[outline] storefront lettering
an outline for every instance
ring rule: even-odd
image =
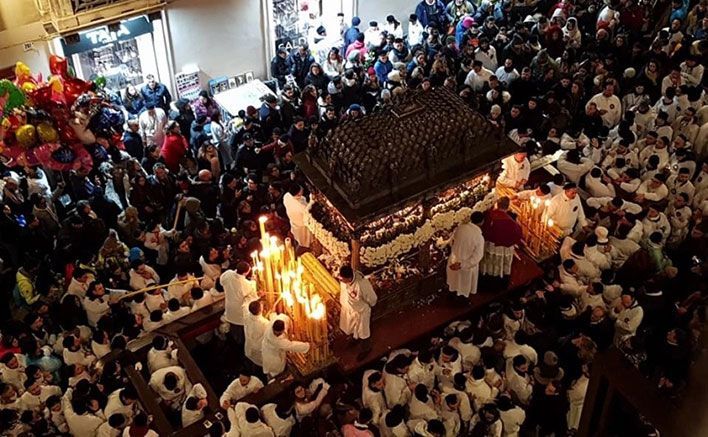
[[[99,28],[86,33],[85,35],[94,45],[101,44],[106,44],[117,41],[120,37],[124,36],[128,36],[131,34],[130,31],[125,24],[121,24],[120,29],[116,32],[110,32],[105,28]]]

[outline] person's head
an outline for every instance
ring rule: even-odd
[[[136,389],[132,385],[128,385],[120,391],[119,396],[120,400],[126,405],[132,405],[138,401],[138,395]]]
[[[153,89],[156,88],[157,84],[157,82],[155,77],[153,74],[150,74],[146,75],[146,80],[149,87]]]
[[[506,196],[501,196],[497,201],[497,208],[503,211],[507,211],[509,209],[510,205],[510,199]]]
[[[383,376],[381,372],[376,371],[372,373],[368,376],[367,383],[368,387],[373,390],[378,391],[382,390],[384,387],[384,381]]]
[[[524,373],[528,372],[529,368],[529,364],[528,361],[523,355],[519,354],[520,355],[516,355],[513,359],[513,367],[518,371]]]
[[[484,214],[479,211],[475,211],[471,214],[470,218],[470,222],[475,225],[480,226],[484,221]]]
[[[243,371],[240,371],[239,374],[238,379],[240,384],[245,387],[246,386],[251,382],[252,376],[247,373]]]
[[[360,424],[364,425],[370,423],[373,419],[373,413],[371,409],[365,407],[360,410],[358,416],[357,422]]]
[[[236,267],[236,271],[239,275],[246,276],[251,270],[251,265],[244,261],[241,261],[237,263]]]
[[[277,337],[285,332],[285,324],[283,320],[275,320],[273,323],[272,328],[273,332]]]
[[[570,199],[574,199],[577,195],[577,186],[575,183],[569,182],[564,185],[563,188],[565,195]]]
[[[351,265],[345,264],[340,269],[339,274],[339,278],[340,278],[342,282],[349,284],[353,282],[354,278],[354,271]]]
[[[572,259],[567,259],[562,262],[562,266],[566,271],[571,273],[575,273],[578,271],[578,267],[574,260]]]
[[[414,392],[415,398],[422,402],[427,402],[429,393],[427,386],[423,384],[419,384],[415,386]]]

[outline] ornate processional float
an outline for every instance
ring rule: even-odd
[[[452,231],[474,211],[483,211],[493,206],[495,200],[494,185],[503,158],[513,153],[518,148],[504,133],[493,126],[480,114],[472,110],[454,93],[444,87],[425,91],[410,91],[396,98],[391,106],[356,120],[345,121],[332,131],[316,146],[296,156],[296,161],[308,180],[311,199],[305,223],[319,244],[316,253],[331,270],[346,262],[367,274],[380,296],[373,317],[378,318],[397,310],[406,304],[425,299],[442,285],[447,242]]]

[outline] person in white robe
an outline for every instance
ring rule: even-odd
[[[500,418],[503,426],[502,435],[504,437],[518,437],[519,435],[520,429],[526,419],[526,413],[522,408],[514,404],[509,396],[502,395],[497,398],[496,404],[499,410]]]
[[[645,201],[656,202],[662,201],[664,199],[669,195],[669,190],[665,183],[667,177],[662,173],[658,173],[653,177],[645,181],[640,184],[635,193],[635,200],[640,203]]]
[[[71,435],[76,436],[91,436],[95,435],[99,427],[105,422],[104,418],[90,412],[84,407],[80,410],[75,410],[72,404],[73,394],[73,388],[68,388],[62,398],[62,409]]]
[[[620,121],[622,117],[622,109],[621,100],[614,93],[614,82],[608,80],[604,85],[603,92],[596,94],[590,99],[586,105],[586,109],[591,104],[595,104],[600,114],[603,121],[603,124],[609,128],[616,126]]]
[[[382,437],[411,437],[412,435],[411,431],[407,426],[404,417],[405,409],[401,406],[396,406],[387,412],[383,418],[379,430]]]
[[[615,319],[615,336],[613,341],[615,346],[619,346],[627,340],[635,335],[637,330],[643,319],[643,308],[640,306],[635,297],[631,292],[625,290],[622,295],[617,305],[611,314]]]
[[[147,362],[149,371],[153,373],[158,370],[166,367],[175,366],[179,364],[177,357],[178,350],[174,348],[172,342],[160,335],[155,335],[152,340],[152,346],[147,353]]]
[[[423,419],[427,421],[437,419],[439,419],[439,414],[436,407],[439,395],[436,391],[430,392],[424,384],[418,384],[415,388],[412,396],[408,404],[409,416],[409,420]]]
[[[576,184],[571,182],[564,185],[562,192],[552,198],[550,203],[546,211],[548,219],[552,220],[553,225],[558,227],[563,235],[569,235],[573,233],[575,228],[578,224],[582,227],[587,226],[587,222],[581,201],[578,195]]]
[[[231,430],[238,429],[238,433],[229,432],[228,436],[268,437],[274,437],[274,432],[268,425],[261,420],[260,415],[260,411],[256,406],[243,402],[239,402],[233,407],[228,409],[227,413],[231,426]]]
[[[439,410],[439,414],[445,428],[445,437],[456,437],[459,435],[462,428],[462,423],[460,411],[460,407],[461,401],[457,394],[449,393],[442,397],[441,405]]]
[[[294,394],[295,394],[295,415],[297,420],[300,421],[304,418],[314,414],[320,407],[325,397],[329,393],[330,385],[321,378],[317,378],[310,382],[308,388],[301,385],[296,386]]]
[[[518,152],[511,156],[507,157],[502,160],[502,165],[503,169],[496,182],[515,190],[520,190],[528,181],[531,170],[531,166],[525,150]]]
[[[230,324],[232,338],[239,344],[244,344],[244,316],[243,305],[245,301],[258,298],[255,281],[248,278],[251,271],[251,266],[247,263],[242,261],[237,264],[236,270],[227,270],[220,276],[220,282],[224,289],[225,301],[224,320]]]
[[[124,388],[116,390],[109,395],[103,411],[104,416],[107,418],[116,413],[122,414],[130,422],[138,410],[138,395],[134,388],[127,386]]]
[[[478,365],[473,368],[467,381],[465,392],[469,395],[471,400],[472,400],[475,411],[479,411],[482,406],[492,401],[498,394],[498,388],[489,386],[485,380],[485,371],[484,367]]]
[[[182,407],[181,411],[182,427],[184,428],[200,420],[204,417],[204,408],[208,405],[207,392],[203,385],[201,383],[197,383],[192,388],[188,394],[186,399]]]
[[[410,384],[424,384],[431,391],[435,386],[435,378],[437,371],[437,364],[431,352],[423,349],[412,361],[407,372],[407,377]]]
[[[387,405],[390,410],[396,405],[403,406],[407,405],[412,395],[411,388],[415,386],[409,382],[407,375],[411,361],[410,357],[403,353],[390,357],[384,368],[384,392]]]
[[[529,362],[524,355],[518,355],[506,361],[506,378],[507,390],[515,395],[519,402],[523,405],[528,405],[530,401],[533,388],[533,382],[531,377],[529,374]]]
[[[260,300],[252,300],[244,304],[244,326],[245,344],[244,348],[246,357],[258,366],[263,366],[262,350],[261,352],[263,338],[271,322],[262,314],[263,308]]]
[[[242,371],[239,374],[238,378],[231,382],[219,399],[219,403],[225,410],[235,405],[239,401],[247,396],[260,390],[264,387],[263,382],[258,378],[250,375]]]
[[[387,411],[386,402],[384,396],[384,380],[383,375],[380,371],[370,369],[365,371],[362,378],[362,405],[371,410],[373,423],[378,425]]]
[[[129,281],[130,287],[134,290],[139,290],[154,285],[160,284],[160,278],[154,269],[143,262],[138,261],[129,272]]]
[[[152,373],[148,384],[156,393],[170,408],[175,409],[180,408],[185,399],[187,394],[191,390],[192,385],[188,378],[184,369],[178,366],[170,366],[158,370]]]
[[[289,437],[296,422],[296,420],[292,413],[292,408],[288,407],[283,407],[281,404],[269,403],[261,407],[261,414],[265,423],[273,430],[275,437]]]
[[[481,212],[473,212],[469,221],[461,223],[454,232],[451,241],[451,253],[447,263],[447,282],[450,292],[454,292],[458,296],[467,297],[471,294],[476,294],[479,271],[479,264],[483,257],[485,245],[480,226],[483,222],[484,217]]]
[[[436,374],[436,379],[440,390],[451,387],[454,385],[453,379],[455,374],[462,372],[462,361],[459,352],[453,347],[449,345],[445,345],[442,349],[435,368]]]
[[[271,377],[275,377],[284,371],[286,366],[286,352],[307,353],[310,349],[310,344],[305,342],[295,341],[289,339],[287,326],[289,323],[287,316],[279,315],[276,319],[271,322],[269,327],[263,337],[262,343],[263,371]]]
[[[26,367],[22,363],[18,357],[23,357],[19,354],[8,353],[6,352],[0,359],[0,380],[13,386],[18,391],[24,390],[24,384],[27,379],[25,372]]]
[[[62,392],[60,387],[56,385],[48,385],[43,382],[45,381],[37,380],[30,382],[28,379],[25,383],[26,391],[20,396],[17,402],[18,409],[22,411],[28,410],[41,411],[48,398],[51,396],[61,396]]]
[[[646,241],[650,238],[648,237],[655,232],[660,232],[665,239],[671,234],[671,226],[669,220],[657,205],[652,204],[648,206],[646,217],[642,220],[643,230],[643,240]]]
[[[167,292],[170,298],[178,299],[183,304],[187,302],[189,298],[191,289],[196,286],[198,286],[198,282],[193,275],[185,271],[181,272],[178,272],[167,287]]]
[[[340,282],[340,302],[341,306],[340,321],[339,327],[346,335],[351,336],[356,340],[365,340],[370,338],[370,324],[372,308],[377,302],[377,296],[369,280],[360,271],[354,271],[350,265],[345,265],[340,268],[339,276]]]
[[[569,404],[569,409],[567,415],[567,422],[569,430],[578,430],[579,425],[586,393],[588,388],[589,379],[588,366],[587,364],[583,364],[582,369],[582,375],[577,380],[572,383],[567,392]]]
[[[287,193],[283,197],[283,202],[290,224],[292,233],[299,246],[307,248],[311,245],[312,236],[305,223],[305,218],[308,213],[307,208],[308,203],[305,197],[303,188],[297,184],[293,184]]]

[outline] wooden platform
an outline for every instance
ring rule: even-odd
[[[493,302],[526,285],[543,274],[542,269],[527,255],[522,253],[521,258],[514,260],[509,288],[502,290],[485,290],[482,281],[479,292],[471,297],[469,304],[461,304],[457,301],[438,298],[429,304],[419,307],[414,306],[403,307],[397,312],[372,322],[371,331],[371,345],[372,349],[364,359],[358,361],[357,357],[361,352],[361,347],[352,347],[344,337],[337,338],[333,345],[334,354],[339,360],[337,366],[342,373],[350,374],[378,360],[389,352],[421,339],[425,335],[454,321],[465,317]],[[442,295],[449,293],[432,290],[430,292]]]

